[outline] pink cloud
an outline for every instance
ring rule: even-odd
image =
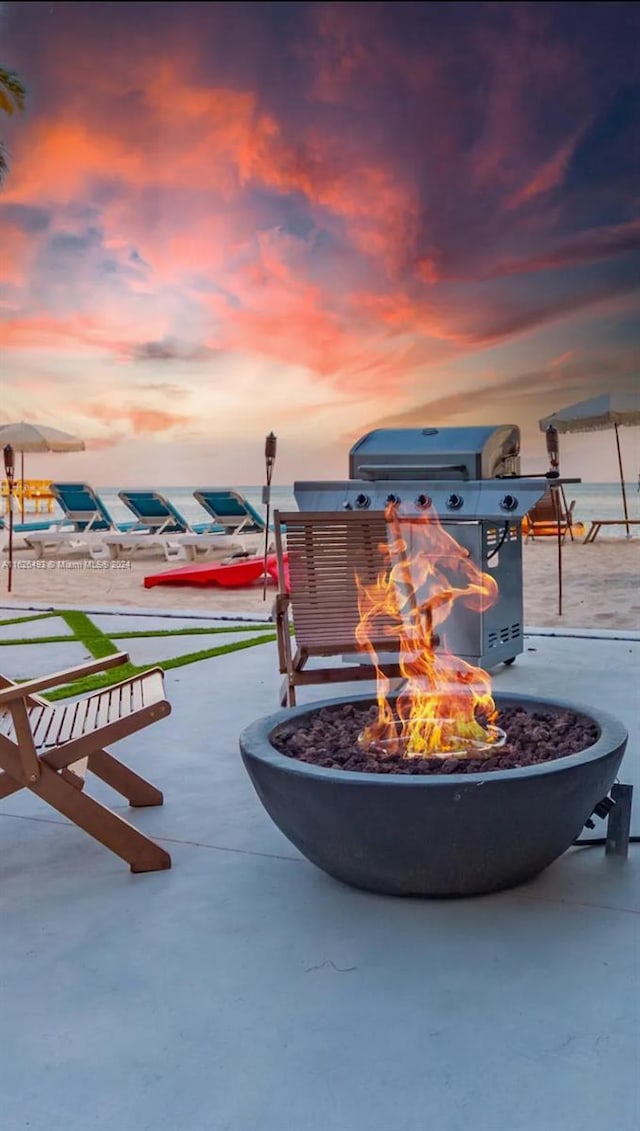
[[[182,427],[193,423],[193,418],[186,415],[132,404],[121,405],[117,406],[97,403],[83,404],[79,410],[84,415],[95,418],[108,425],[112,425],[116,421],[123,421],[128,425],[129,429],[134,435],[163,433],[177,427]]]
[[[510,197],[506,203],[507,208],[517,208],[558,186],[563,182],[571,159],[582,131],[578,131],[558,148],[556,152],[537,169],[527,182]]]

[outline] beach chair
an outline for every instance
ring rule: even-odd
[[[222,526],[212,521],[191,524],[173,503],[160,493],[150,490],[123,490],[118,493],[121,500],[132,512],[139,522],[135,532],[118,534],[112,533],[105,534],[102,540],[102,546],[110,558],[132,557],[141,551],[152,549],[160,550],[167,560],[193,560],[197,557],[208,557],[221,560],[245,554],[247,550],[240,541],[227,537]]]
[[[118,496],[136,518],[140,526],[156,534],[210,533],[216,531],[223,532],[222,526],[210,521],[191,525],[174,504],[164,496],[154,490],[120,490]]]
[[[54,528],[51,524],[44,530],[22,531],[26,545],[35,552],[36,557],[42,558],[48,551],[61,548],[94,550],[95,556],[101,556],[98,549],[102,544],[99,535],[107,531],[128,531],[137,526],[135,522],[116,524],[99,496],[89,484],[78,482],[55,482],[50,484],[50,489],[63,513],[63,517]]]
[[[351,512],[274,512],[279,588],[274,607],[280,672],[285,676],[281,689],[281,705],[295,706],[296,690],[299,686],[375,679],[370,663],[336,664],[328,662],[338,657],[362,655],[356,639],[356,630],[360,619],[356,572],[364,585],[373,583],[388,567],[388,561],[379,547],[387,542],[387,526],[383,513]],[[381,616],[375,624],[372,643],[380,658],[391,652],[392,619]],[[380,667],[390,680],[401,680],[402,672],[398,662],[392,658]],[[321,661],[321,666],[307,667],[308,660]],[[295,639],[295,652],[292,646],[292,629]]]
[[[575,522],[573,517],[574,499],[568,506],[562,489],[552,491],[549,487],[545,493],[523,519],[522,529],[528,540],[532,540],[538,537],[557,536],[559,524],[561,537],[564,541],[568,532],[572,542],[574,539],[574,532],[583,530],[583,524]]]
[[[245,497],[237,491],[225,488],[203,488],[195,491],[194,496],[198,502],[211,517],[218,528],[238,542],[248,557],[264,551],[265,521],[259,513]],[[181,540],[186,556],[196,559],[199,556],[202,548],[192,536],[186,536]],[[267,551],[273,551],[273,542],[269,541]]]
[[[56,536],[63,524],[64,520],[50,518],[49,520],[44,519],[34,522],[28,522],[14,521],[12,525],[13,535],[13,548],[14,552],[23,548],[31,548],[27,541],[31,536],[40,537],[45,533]],[[4,553],[8,552],[9,544],[9,520],[0,516],[0,552]],[[43,553],[36,551],[36,556],[41,557]]]
[[[24,522],[18,521],[13,523],[13,529],[14,533],[27,534],[34,532],[54,531],[59,529],[63,524],[65,520],[57,519],[41,520],[34,522]],[[8,531],[9,525],[8,520],[0,517],[0,530]]]
[[[205,558],[218,560],[224,558],[252,558],[262,551],[263,544],[259,535],[244,534],[231,536],[221,533],[186,534],[178,536],[174,541],[168,539],[165,555],[169,561],[175,557],[183,560],[194,561]]]
[[[225,488],[202,488],[193,492],[195,498],[217,524],[228,534],[241,534],[258,533],[264,535],[265,529],[265,521],[259,513],[246,498],[237,491]]]
[[[0,801],[25,787],[126,861],[134,873],[170,868],[172,862],[168,853],[126,820],[84,792],[84,771],[90,771],[136,807],[163,805],[163,795],[159,790],[112,756],[106,746],[168,715],[172,709],[164,694],[162,669],[153,669],[106,689],[63,704],[49,702],[38,693],[127,662],[127,653],[117,653],[73,668],[18,684],[0,675]]]
[[[584,540],[584,544],[594,543],[602,527],[617,527],[624,526],[626,530],[626,536],[630,538],[632,535],[630,528],[633,526],[640,526],[640,519],[636,518],[624,518],[611,519],[609,518],[592,520],[588,531]]]
[[[65,522],[65,518],[54,518],[51,514],[46,517],[42,517],[41,512],[25,512],[27,515],[26,520],[22,513],[18,496],[14,494],[10,495],[6,493],[5,500],[6,514],[0,516],[0,531],[8,531],[9,525],[9,507],[13,518],[12,526],[14,534],[19,534],[59,529]],[[40,515],[34,519],[29,516],[30,514]],[[47,482],[47,491],[50,486]]]

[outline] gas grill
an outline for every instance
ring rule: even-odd
[[[521,520],[546,490],[546,477],[530,478],[520,476],[520,431],[515,425],[488,427],[403,429],[379,429],[366,434],[352,448],[349,455],[349,480],[294,483],[294,493],[299,509],[306,511],[383,511],[389,503],[397,504],[400,518],[437,515],[444,529],[464,547],[481,570],[491,573],[500,588],[497,604],[478,614],[457,604],[449,618],[441,647],[483,668],[512,662],[523,649],[522,548]],[[412,551],[411,523],[407,523],[406,536]]]

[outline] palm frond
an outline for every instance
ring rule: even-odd
[[[26,88],[16,72],[0,66],[0,109],[10,116],[17,110],[24,111],[26,103]]]
[[[1,187],[8,171],[8,157],[6,148],[0,140],[0,187]]]

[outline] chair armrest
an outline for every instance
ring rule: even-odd
[[[39,677],[22,683],[18,685],[13,684],[0,690],[0,706],[15,700],[22,699],[37,692],[64,684],[81,677],[90,675],[127,662],[129,658],[128,653],[121,652],[88,662],[77,667],[60,671],[47,676]]]

